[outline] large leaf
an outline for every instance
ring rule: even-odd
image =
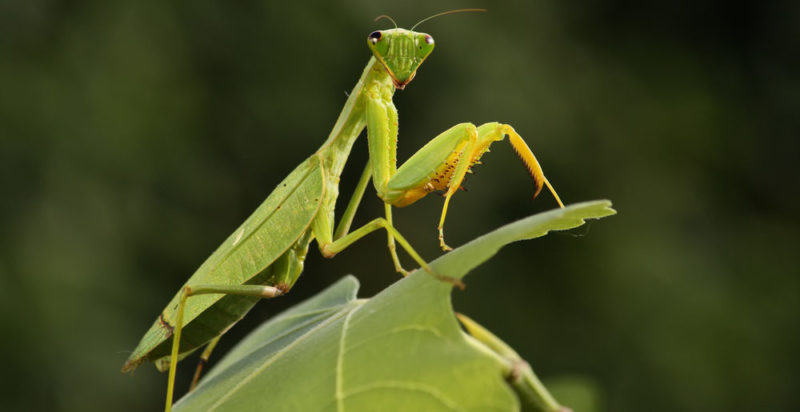
[[[175,410],[281,410],[294,411],[341,410],[356,411],[397,410],[519,410],[519,398],[503,378],[509,373],[509,364],[489,348],[466,336],[455,319],[450,300],[452,285],[436,279],[423,271],[417,271],[368,300],[356,300],[357,281],[349,276],[315,297],[264,324],[241,342],[206,376],[198,387],[175,405]],[[430,265],[438,274],[458,278],[488,259],[507,243],[541,236],[552,230],[563,230],[580,226],[586,220],[615,214],[608,201],[594,201],[545,212],[510,224],[477,239],[437,259]]]

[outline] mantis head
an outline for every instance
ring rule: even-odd
[[[387,71],[391,77],[396,89],[403,89],[414,77],[418,68],[432,51],[434,47],[434,40],[429,34],[396,28],[387,30],[375,31],[368,35],[367,42],[369,48]]]

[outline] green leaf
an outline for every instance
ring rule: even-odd
[[[519,410],[520,400],[504,378],[511,371],[508,362],[484,345],[462,333],[453,313],[450,297],[452,285],[438,280],[423,271],[417,271],[368,300],[356,300],[357,281],[349,275],[320,294],[267,322],[242,341],[205,377],[198,387],[175,405],[175,410],[263,410],[312,411],[325,410],[354,411],[397,410]],[[502,246],[515,241],[539,237],[552,230],[564,230],[582,225],[585,219],[600,218],[615,213],[608,201],[594,201],[546,212],[515,222],[483,236],[431,262],[432,269],[442,275],[459,278],[494,255]]]

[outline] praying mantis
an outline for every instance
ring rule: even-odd
[[[443,192],[444,200],[438,227],[440,247],[446,251],[450,249],[444,241],[443,228],[449,203],[467,174],[494,142],[506,137],[532,177],[535,185],[534,198],[546,185],[561,208],[562,203],[529,147],[511,125],[494,122],[479,125],[461,123],[439,134],[398,168],[396,159],[398,116],[392,98],[396,90],[405,88],[412,80],[421,64],[433,52],[434,40],[429,34],[413,31],[419,23],[409,30],[397,28],[375,31],[367,35],[367,45],[372,54],[326,141],[282,181],[260,206],[202,264],[163,310],[124,364],[122,371],[129,372],[145,361],[153,361],[161,371],[169,369],[166,410],[171,408],[177,361],[206,344],[193,384],[197,382],[202,365],[221,336],[250,310],[259,299],[276,297],[287,293],[299,278],[311,242],[315,239],[322,256],[332,257],[369,233],[381,229],[386,231],[388,248],[396,271],[406,276],[396,252],[396,243],[419,265],[430,272],[427,264],[392,224],[392,207],[405,207],[434,191]],[[339,179],[354,143],[366,127],[369,159],[338,225],[334,226]],[[350,232],[351,223],[370,180],[385,206],[385,217],[377,218]],[[468,9],[440,13],[420,22],[448,13],[478,10]],[[458,282],[432,273],[443,280]]]

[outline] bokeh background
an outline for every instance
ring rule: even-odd
[[[480,321],[520,351],[565,403],[600,411],[800,410],[798,216],[798,133],[800,129],[800,2],[636,1],[390,2],[370,1],[292,2],[4,0],[0,2],[0,211],[0,410],[156,410],[161,407],[166,377],[147,364],[132,377],[118,373],[122,363],[161,308],[205,257],[261,202],[279,180],[323,142],[369,56],[364,36],[391,23],[371,19],[387,12],[405,27],[437,11],[465,7],[488,7],[490,13],[454,15],[426,22],[420,29],[434,35],[438,46],[410,86],[395,97],[400,115],[399,157],[402,161],[439,132],[458,122],[510,122],[531,144],[548,175],[567,203],[608,197],[620,214],[574,232],[511,245],[467,277],[468,290],[454,294],[456,308]],[[458,245],[508,222],[555,206],[547,192],[532,202],[530,180],[508,145],[497,144],[452,203],[446,230],[450,244]],[[217,357],[254,326],[352,272],[362,281],[362,296],[370,296],[396,280],[381,232],[362,241],[330,261],[311,249],[305,273],[289,296],[261,304],[223,340]],[[442,201],[434,195],[396,213],[396,224],[426,258],[439,256],[435,232]],[[341,184],[345,201],[366,159],[366,140],[359,140]],[[356,220],[363,222],[381,214],[381,204],[370,190]],[[194,364],[181,368],[182,391]]]

